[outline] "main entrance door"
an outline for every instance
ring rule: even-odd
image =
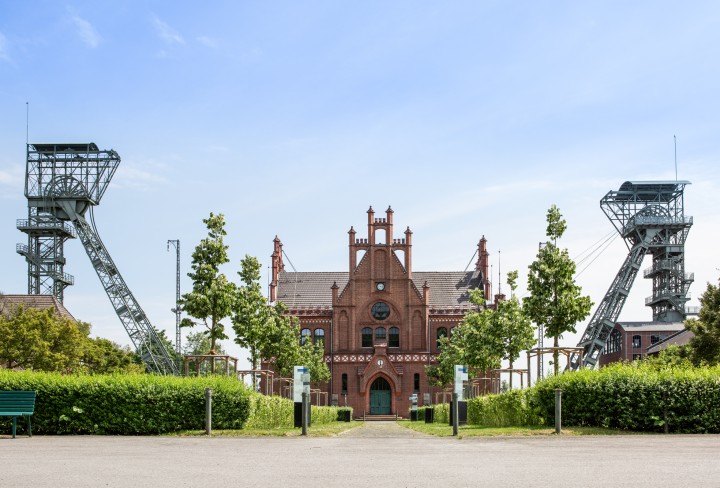
[[[372,384],[370,388],[370,415],[391,415],[391,389],[390,385],[386,379],[382,377],[378,377]]]

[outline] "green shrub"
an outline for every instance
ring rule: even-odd
[[[610,365],[599,370],[583,370],[551,377],[537,384],[530,392],[528,400],[549,425],[554,422],[554,400],[556,387],[562,389],[562,409],[563,423],[568,425],[595,426],[641,431],[663,431],[666,421],[670,431],[696,433],[711,432],[720,434],[720,367],[706,368],[659,367],[658,364],[638,362],[631,365],[623,364]]]
[[[213,390],[212,416],[213,430],[250,428],[265,429],[293,426],[293,402],[284,398],[259,395],[235,379],[219,376],[193,377],[167,377],[152,375],[62,375],[51,373],[19,372],[0,369],[0,390],[37,390],[36,408],[33,417],[33,431],[39,434],[89,434],[146,435],[185,430],[203,430],[205,426],[205,387]],[[312,406],[312,423],[323,424],[337,421],[339,408]],[[3,417],[0,421],[0,433],[10,433],[11,421]]]
[[[468,400],[468,423],[485,426],[499,427],[538,425],[540,421],[540,416],[532,410],[528,404],[526,390],[512,390],[505,393],[478,397]]]
[[[291,400],[277,396],[265,396],[257,394],[251,397],[250,402],[249,417],[245,427],[256,429],[267,429],[287,427],[293,427],[293,419],[294,405]]]
[[[219,377],[191,378],[166,377],[151,375],[102,375],[84,376],[0,370],[0,390],[37,390],[37,395],[35,412],[33,416],[33,430],[39,434],[96,434],[137,435],[154,434],[182,430],[204,429],[205,401],[204,388],[213,388],[213,427],[219,429],[241,429],[249,417],[251,391],[235,379]],[[8,432],[8,422],[0,423],[0,431]]]
[[[434,410],[434,423],[440,423],[449,424],[450,414],[450,404],[437,404],[433,406]]]

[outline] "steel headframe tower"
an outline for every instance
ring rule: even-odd
[[[654,321],[672,322],[684,320],[689,287],[695,275],[685,272],[684,247],[693,219],[684,213],[684,187],[691,183],[687,181],[650,181],[646,182],[624,182],[618,191],[610,191],[600,202],[602,209],[624,240],[629,250],[629,254],[589,323],[578,346],[584,348],[583,357],[574,354],[570,363],[573,370],[581,366],[595,366],[621,311],[646,254],[652,254],[654,264],[644,272],[645,278],[653,279],[653,295],[646,299],[646,305],[652,308]]]
[[[28,200],[28,220],[18,220],[18,228],[28,234],[28,245],[17,245],[17,251],[25,257],[28,264],[28,294],[50,294],[62,301],[64,288],[73,283],[72,277],[64,273],[65,258],[63,252],[64,242],[70,238],[79,237],[117,314],[146,365],[152,371],[164,374],[177,374],[178,370],[160,339],[118,271],[96,230],[84,217],[89,209],[92,223],[92,208],[99,203],[120,162],[119,154],[113,150],[101,150],[93,143],[71,144],[28,144],[25,189],[25,195]]]

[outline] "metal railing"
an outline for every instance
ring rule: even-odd
[[[60,231],[70,235],[75,239],[77,236],[75,229],[69,224],[63,221],[55,219],[34,218],[32,219],[18,219],[16,222],[16,227],[20,230],[32,230],[55,231]]]

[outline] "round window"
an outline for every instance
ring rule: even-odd
[[[382,302],[377,302],[372,306],[371,313],[374,319],[379,320],[385,320],[390,314],[390,307],[386,303]]]

